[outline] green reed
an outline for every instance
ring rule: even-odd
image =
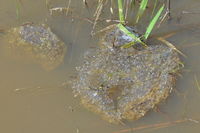
[[[16,16],[18,20],[20,17],[20,4],[19,0],[15,0],[16,6]]]
[[[126,29],[125,24],[125,19],[123,11],[123,2],[122,0],[118,0],[118,4],[119,16],[120,23],[117,25],[119,29],[132,38],[133,38],[134,42],[131,42],[127,44],[125,44],[121,47],[126,48],[130,47],[136,43],[140,43],[144,45],[146,44],[141,40],[145,40],[144,41],[148,39],[149,35],[151,34],[153,29],[155,25],[158,21],[160,17],[162,12],[164,9],[164,5],[162,5],[150,22],[147,28],[146,29],[145,33],[140,37],[138,37]],[[148,0],[142,0],[140,4],[140,6],[138,10],[138,12],[136,16],[136,22],[137,24],[144,13],[146,9],[148,2]],[[155,9],[157,4],[157,0],[154,2],[156,2],[154,6],[153,13]]]
[[[149,36],[153,29],[156,23],[157,21],[158,23],[158,20],[161,14],[164,9],[164,4],[158,11],[154,17],[150,22],[148,26],[144,35],[144,39],[146,40]]]
[[[139,21],[139,20],[144,13],[144,11],[145,11],[147,6],[148,0],[142,0],[137,14],[136,17],[136,23],[140,22]]]

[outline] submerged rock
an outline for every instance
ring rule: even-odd
[[[128,120],[135,120],[140,118],[144,116],[150,109],[154,108],[157,104],[166,99],[173,88],[175,83],[177,71],[180,69],[180,60],[177,52],[167,46],[163,44],[149,44],[148,47],[140,47],[120,48],[120,46],[133,40],[130,37],[126,35],[117,28],[115,28],[106,34],[101,43],[101,47],[85,57],[83,65],[77,68],[78,73],[77,78],[72,82],[72,86],[75,96],[79,96],[83,105],[90,110],[99,114],[106,120],[112,123],[119,123],[125,119]]]
[[[36,63],[41,65],[44,69],[49,70],[51,70],[55,68],[60,65],[63,61],[66,50],[66,45],[60,40],[58,38],[47,26],[43,25],[29,24],[27,24],[22,26],[13,28],[5,32],[4,36],[3,36],[5,41],[9,43],[5,45],[7,46],[6,47],[14,57],[22,58],[26,57],[29,60]]]

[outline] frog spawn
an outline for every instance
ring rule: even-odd
[[[78,73],[77,78],[72,82],[72,86],[75,96],[79,96],[83,105],[90,110],[99,114],[106,120],[112,123],[119,123],[125,120],[134,120],[138,119],[142,117],[151,109],[155,107],[159,103],[168,97],[169,94],[175,83],[176,74],[180,67],[180,60],[177,52],[163,44],[151,44],[144,48],[140,47],[120,48],[120,46],[131,41],[130,37],[129,37],[122,32],[116,27],[114,29],[108,32],[102,40],[101,47],[92,52],[85,57],[83,65],[77,68]]]
[[[7,50],[11,55],[12,56],[20,59],[21,58],[26,58],[30,61],[40,65],[46,70],[52,70],[58,66],[62,63],[65,55],[66,49],[66,45],[60,40],[58,38],[46,25],[27,24],[7,30],[3,36],[4,40],[8,44],[4,47],[6,52]]]

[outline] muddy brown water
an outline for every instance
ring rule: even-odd
[[[55,34],[56,34],[66,43],[68,50],[63,64],[53,71],[45,71],[38,65],[31,62],[15,59],[4,55],[5,51],[0,50],[0,132],[5,133],[68,133],[110,133],[121,130],[140,126],[189,118],[197,120],[200,119],[200,106],[199,102],[200,98],[200,93],[195,82],[194,77],[200,82],[200,31],[199,27],[200,23],[200,11],[198,7],[200,6],[200,1],[196,0],[174,0],[171,4],[172,20],[162,24],[159,30],[154,30],[155,36],[174,31],[179,31],[174,35],[167,39],[183,52],[187,57],[182,59],[185,64],[182,74],[179,78],[175,89],[166,102],[163,102],[159,107],[160,112],[153,111],[149,112],[146,116],[139,120],[125,123],[125,125],[114,125],[102,120],[99,116],[88,111],[79,104],[79,99],[74,99],[71,88],[66,83],[75,74],[75,67],[81,65],[83,55],[87,50],[96,46],[99,38],[91,38],[90,33],[92,29],[92,25],[83,19],[87,17],[93,18],[96,2],[91,0],[88,0],[89,9],[83,6],[82,0],[72,0],[69,13],[72,13],[73,18],[58,14],[54,16],[50,16],[47,8],[45,0],[21,0],[17,3],[12,0],[0,0],[0,29],[8,29],[22,24],[26,22],[45,23],[49,24]],[[192,122],[188,122],[165,128],[140,130],[136,132],[173,133],[199,133],[200,129],[200,124]],[[68,1],[64,0],[59,0],[55,1],[51,0],[49,5],[53,7],[67,6]],[[99,23],[97,28],[100,29],[110,24],[103,23]],[[0,47],[7,44],[0,37]],[[102,17],[109,17],[109,13],[105,10]],[[183,11],[190,13],[182,14]],[[17,15],[17,7],[19,14]],[[146,24],[145,19],[143,24]]]

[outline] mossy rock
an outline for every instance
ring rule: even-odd
[[[4,40],[7,44],[3,47],[7,49],[9,54],[16,58],[25,58],[30,61],[36,63],[40,65],[46,70],[52,70],[58,66],[62,63],[66,52],[66,46],[50,29],[50,28],[43,24],[26,24],[21,26],[13,28],[12,28],[6,31],[5,32],[3,36]]]
[[[180,69],[180,60],[178,55],[176,51],[169,47],[163,44],[149,44],[148,47],[139,47],[121,48],[120,46],[124,44],[132,41],[129,37],[122,32],[116,27],[108,32],[102,40],[101,47],[92,52],[85,57],[83,65],[77,68],[77,77],[72,83],[72,88],[75,96],[79,96],[83,105],[90,110],[99,114],[106,120],[112,123],[119,123],[125,120],[136,120],[144,116],[149,110],[154,108],[159,103],[167,98],[171,91],[174,87],[177,73]]]

